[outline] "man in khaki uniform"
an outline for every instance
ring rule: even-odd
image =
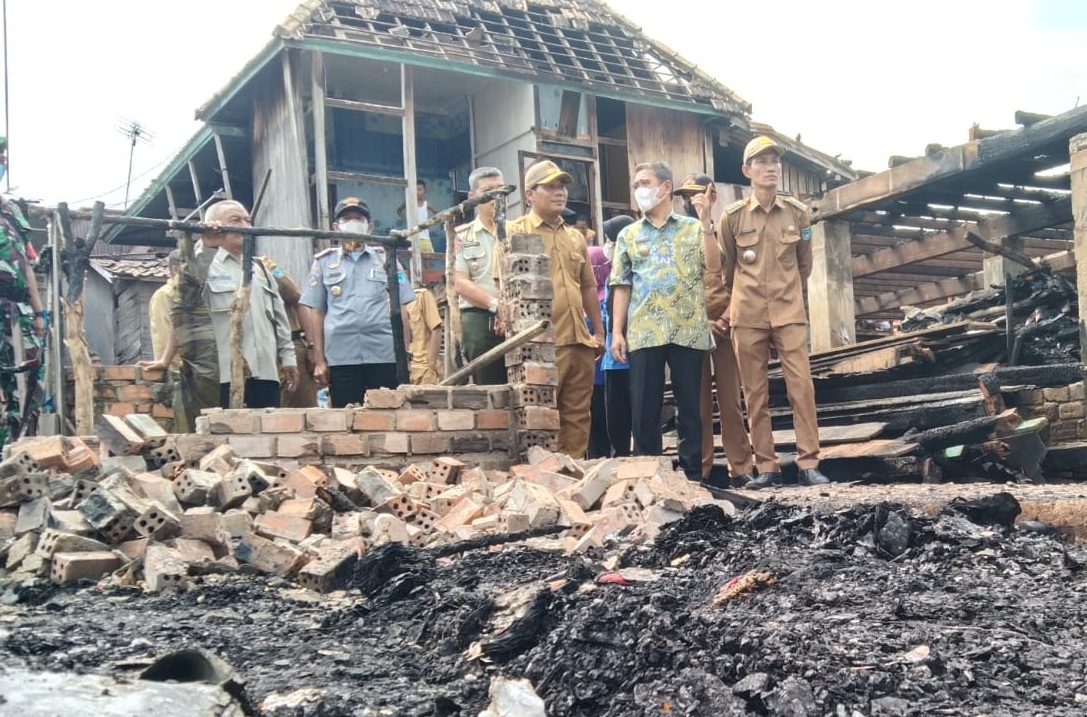
[[[300,376],[291,389],[286,388],[287,384],[281,368],[280,382],[284,387],[281,393],[280,407],[305,408],[317,407],[317,385],[313,378],[313,369],[315,361],[312,343],[302,328],[306,323],[305,315],[309,308],[300,304],[301,290],[293,279],[270,256],[257,257],[275,280],[285,307]]]
[[[584,237],[580,232],[564,223],[562,216],[568,200],[568,185],[573,179],[553,162],[544,160],[533,164],[525,172],[525,195],[532,207],[527,214],[507,224],[507,234],[534,234],[542,237],[545,249],[551,260],[551,277],[553,286],[552,321],[555,334],[557,381],[556,399],[560,417],[558,445],[560,451],[576,459],[584,457],[588,447],[590,428],[590,408],[593,385],[595,360],[603,355],[605,336],[597,293],[597,288]],[[591,335],[584,321],[587,314],[593,328]]]
[[[754,490],[782,483],[780,468],[774,448],[769,407],[767,364],[770,347],[778,350],[796,431],[798,482],[802,485],[815,485],[829,482],[819,470],[819,442],[814,393],[807,349],[807,318],[803,301],[803,285],[812,271],[810,216],[807,207],[797,199],[778,195],[783,148],[769,137],[761,136],[750,141],[744,150],[742,171],[752,182],[753,196],[729,205],[723,214],[719,234],[724,255],[723,278],[730,297],[729,327],[738,360],[751,431],[758,476],[746,486]]]
[[[712,411],[713,388],[715,387],[719,409],[721,442],[729,465],[729,472],[735,484],[741,486],[747,483],[753,468],[753,451],[743,420],[740,396],[741,385],[739,367],[729,331],[729,296],[722,277],[723,254],[717,242],[709,242],[706,248],[706,267],[704,281],[707,316],[717,346],[705,358],[702,369],[700,414],[702,421],[702,478],[709,480],[714,460],[714,437]],[[704,174],[691,174],[674,193],[682,198],[687,215],[701,220],[704,232],[713,236],[712,210],[717,198],[716,186],[712,178]]]
[[[445,292],[444,280],[428,288],[414,288],[416,300],[407,305],[411,333],[409,375],[411,384],[438,384],[441,372],[438,361],[442,339],[442,317],[434,293],[441,295]]]

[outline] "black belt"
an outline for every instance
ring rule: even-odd
[[[303,340],[306,338],[305,332],[301,330],[292,331],[291,336],[292,341],[296,341]]]

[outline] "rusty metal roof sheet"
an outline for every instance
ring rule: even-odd
[[[90,262],[92,267],[110,281],[117,278],[161,282],[167,281],[169,275],[166,257],[160,257],[153,255],[142,255],[126,257],[91,257]]]
[[[667,46],[646,36],[638,26],[598,0],[306,0],[279,27],[276,34],[285,39],[323,38],[353,43],[383,50],[435,57],[455,63],[485,67],[547,80],[550,75],[556,81],[660,100],[689,102],[729,114],[749,114],[751,105]]]

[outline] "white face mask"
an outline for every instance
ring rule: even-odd
[[[369,222],[363,219],[351,219],[341,222],[339,221],[337,230],[340,232],[360,234],[366,234],[369,230]]]
[[[604,254],[609,262],[613,261],[615,246],[613,242],[609,241],[604,244],[603,249]]]
[[[640,210],[644,213],[649,212],[662,202],[664,197],[656,196],[662,187],[656,187],[639,187],[635,189],[635,200]]]

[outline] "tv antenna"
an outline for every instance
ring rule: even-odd
[[[133,163],[135,149],[138,143],[153,144],[154,134],[148,128],[137,121],[133,120],[122,119],[115,126],[116,130],[130,140],[130,152],[127,181],[125,186],[126,190],[124,208],[127,209],[129,198],[130,187],[132,179]]]

